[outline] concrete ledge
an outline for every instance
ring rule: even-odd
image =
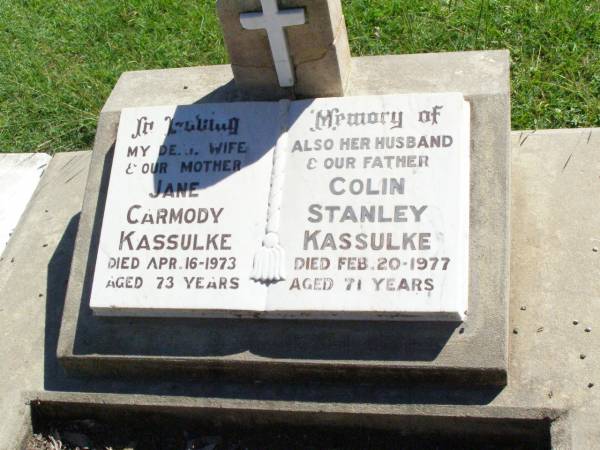
[[[514,439],[521,445],[528,443],[536,448],[571,448],[571,439],[567,413],[563,410],[550,408],[491,407],[481,406],[393,405],[334,404],[314,402],[304,403],[276,401],[235,400],[203,398],[152,396],[129,396],[108,394],[28,393],[28,401],[34,422],[86,419],[98,420],[104,423],[134,426],[141,425],[189,427],[210,426],[217,430],[230,426],[244,429],[282,425],[289,427],[344,427],[355,429],[392,430],[400,435],[447,436],[468,443],[470,438],[485,436],[491,439]]]
[[[391,93],[434,92],[455,91],[464,93],[469,97],[481,95],[506,95],[509,91],[509,70],[508,51],[481,51],[359,57],[352,59],[352,68],[348,82],[347,95],[373,95]],[[244,93],[236,89],[230,65],[215,65],[184,68],[162,69],[126,72],[122,74],[102,109],[101,113],[118,112],[124,107],[156,106],[174,104],[193,104],[199,102],[225,102],[251,100]]]
[[[120,109],[129,106],[243,100],[231,80],[231,70],[223,66],[124,73],[101,112],[77,239],[62,324],[58,352],[61,363],[71,373],[99,374],[104,373],[141,374],[145,376],[184,375],[215,372],[240,377],[270,378],[308,376],[333,379],[343,376],[359,379],[430,379],[469,383],[505,384],[507,377],[507,304],[509,270],[509,136],[510,122],[508,53],[502,51],[355,58],[349,84],[350,95],[362,95],[419,91],[462,91],[472,105],[471,222],[469,318],[462,326],[449,323],[396,323],[221,319],[158,319],[94,317],[88,305],[93,272]]]

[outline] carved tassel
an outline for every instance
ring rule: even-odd
[[[285,279],[285,252],[279,241],[279,230],[284,178],[287,143],[287,119],[290,103],[289,99],[279,101],[280,109],[279,122],[281,126],[280,134],[273,153],[273,164],[269,197],[266,231],[261,247],[254,256],[251,278],[256,281],[265,282],[277,282]]]

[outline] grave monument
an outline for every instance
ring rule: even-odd
[[[535,366],[539,351],[525,343],[511,343],[518,351],[508,358],[510,158],[509,58],[506,50],[351,58],[340,0],[219,0],[217,7],[232,65],[123,73],[101,111],[93,153],[72,157],[89,166],[81,213],[73,218],[48,266],[48,288],[43,391],[26,396],[33,418],[96,417],[128,421],[137,416],[260,425],[271,423],[386,428],[424,434],[503,436],[547,447],[571,448],[569,405],[562,396],[580,400],[584,394],[570,388],[557,399],[553,392],[564,387],[544,378],[545,368]],[[515,221],[524,247],[532,240],[534,216],[525,207]],[[525,156],[519,164],[522,193],[532,184],[545,182]],[[55,196],[41,191],[34,205],[73,198],[76,187],[62,181]],[[524,274],[535,265],[526,256],[516,265]],[[57,275],[70,266],[66,289]],[[544,203],[544,189],[533,189],[532,195]],[[579,425],[589,432],[592,422],[584,418]],[[545,319],[557,321],[560,314],[547,312]],[[8,252],[24,243],[18,238]],[[522,317],[524,327],[534,323]]]
[[[251,364],[262,375],[348,372],[373,377],[396,372],[404,376],[465,377],[492,384],[506,383],[508,236],[508,65],[506,52],[447,54],[443,65],[432,55],[380,59],[349,59],[341,5],[336,1],[217,3],[236,81],[221,87],[200,81],[206,68],[152,73],[142,79],[135,73],[123,74],[101,113],[62,324],[58,356],[68,371],[113,370],[116,357],[120,370],[135,373],[150,364],[158,370],[207,371],[216,365],[236,373]],[[242,358],[225,354],[210,337],[216,333],[225,346],[242,349],[259,334],[262,341]],[[171,351],[151,343],[155,333],[172,336]],[[390,64],[398,77],[381,79],[381,63]],[[341,357],[322,357],[339,352],[337,338],[351,342]],[[323,342],[333,332],[337,336],[324,354]],[[138,316],[161,317],[150,325]],[[303,339],[303,352],[294,348]]]

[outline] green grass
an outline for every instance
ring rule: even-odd
[[[223,63],[227,60],[213,0],[0,0],[0,151],[39,151],[52,152],[90,148],[93,142],[98,112],[122,71]],[[387,54],[509,48],[512,58],[512,123],[514,129],[600,126],[600,1],[562,0],[343,0],[353,55]]]

